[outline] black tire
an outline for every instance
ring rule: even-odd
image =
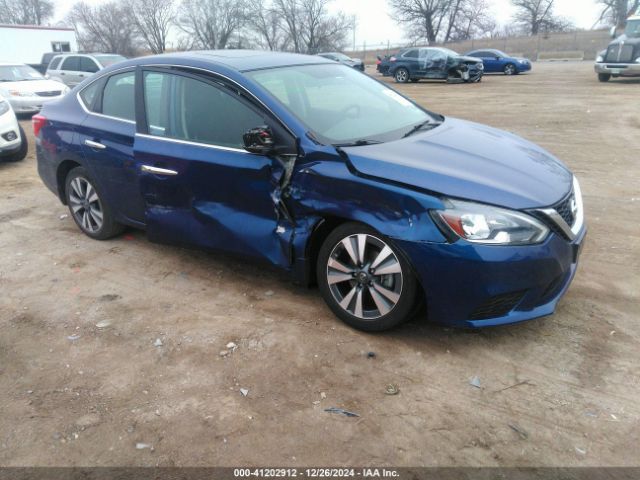
[[[609,81],[611,78],[611,74],[603,73],[598,73],[598,79],[599,81],[604,83]]]
[[[92,238],[98,240],[105,240],[113,237],[119,234],[124,230],[124,226],[115,221],[113,211],[110,206],[106,203],[104,195],[99,187],[84,167],[76,167],[71,170],[66,177],[65,186],[65,197],[71,216],[83,233]],[[77,189],[76,185],[84,185],[85,181],[95,192],[95,200],[81,198],[84,196],[80,186],[80,195],[75,194]],[[100,224],[96,219],[99,218],[95,212],[99,212],[103,218]],[[72,187],[72,182],[76,181],[80,182]],[[79,210],[75,211],[81,203],[85,206],[79,206]],[[85,187],[84,192],[90,193]],[[83,220],[85,217],[86,212],[86,224]],[[89,213],[90,210],[95,213]]]
[[[409,72],[406,68],[402,67],[399,67],[394,73],[394,78],[397,83],[405,83],[409,82],[410,78]]]
[[[517,68],[514,64],[510,63],[509,63],[504,67],[503,71],[505,75],[515,75],[518,73]]]
[[[21,143],[20,150],[14,153],[7,157],[7,160],[11,162],[24,160],[28,153],[28,141],[25,133],[22,127],[19,124],[19,134],[21,139]]]
[[[409,319],[418,299],[418,284],[410,264],[403,254],[390,240],[366,225],[358,223],[347,223],[338,227],[328,235],[319,252],[316,268],[317,281],[323,298],[335,315],[351,327],[368,332],[375,332],[390,329]],[[347,250],[342,247],[343,240],[356,242],[356,250],[360,249],[355,235],[365,235],[367,243],[363,250],[365,259],[362,265],[354,266],[359,272],[345,273],[329,265],[337,260],[341,267],[351,268],[352,262],[339,255],[348,255]],[[374,275],[375,260],[386,245],[391,251],[376,268],[380,270],[399,267],[399,272],[380,275]],[[329,284],[329,275],[353,277]],[[346,301],[344,309],[336,296],[342,295],[342,304]],[[361,316],[357,316],[358,310],[357,305],[359,299]],[[386,296],[394,292],[394,301]],[[378,304],[382,298],[384,309]]]

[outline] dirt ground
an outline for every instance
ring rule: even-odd
[[[165,466],[327,465],[394,466],[587,466],[640,465],[640,315],[640,191],[640,80],[598,83],[590,63],[535,64],[533,74],[515,77],[489,76],[477,85],[412,84],[398,88],[434,111],[510,130],[546,147],[569,165],[581,180],[590,232],[576,279],[554,316],[520,325],[474,332],[446,329],[420,320],[383,334],[365,334],[346,327],[331,314],[316,291],[293,286],[283,274],[213,254],[148,243],[143,232],[131,231],[113,241],[97,242],[82,235],[57,199],[44,186],[37,175],[32,136],[28,159],[0,168],[0,466],[160,465]],[[355,419],[324,412],[327,407],[341,407],[361,415]],[[386,384],[398,385],[399,395],[385,395]],[[225,356],[219,355],[230,341],[238,345]],[[473,376],[479,377],[481,389],[469,384]],[[28,119],[21,124],[31,133]]]

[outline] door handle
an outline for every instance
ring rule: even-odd
[[[87,146],[96,149],[101,149],[99,150],[106,149],[106,146],[100,143],[89,140],[85,140],[84,143]]]
[[[173,176],[178,175],[178,171],[162,168],[146,165],[142,165],[140,169],[144,172],[151,173],[157,175]]]

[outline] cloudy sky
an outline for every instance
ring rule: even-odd
[[[360,46],[365,43],[370,46],[386,44],[387,42],[399,44],[405,40],[402,27],[390,17],[390,11],[387,6],[387,0],[334,0],[331,10],[342,10],[357,17],[356,44]],[[556,13],[570,18],[580,28],[591,28],[598,17],[598,8],[595,0],[556,0]],[[496,18],[501,23],[507,23],[514,12],[509,0],[488,0]],[[61,20],[66,14],[73,2],[69,0],[53,0],[56,4],[56,20]],[[106,0],[85,0],[89,4],[98,4]]]

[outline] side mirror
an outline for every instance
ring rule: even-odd
[[[243,136],[244,148],[249,152],[254,154],[267,155],[273,152],[275,148],[275,144],[272,131],[268,126],[261,126],[248,130]]]
[[[616,26],[611,27],[611,28],[609,33],[611,38],[616,38],[616,32],[617,30]]]

